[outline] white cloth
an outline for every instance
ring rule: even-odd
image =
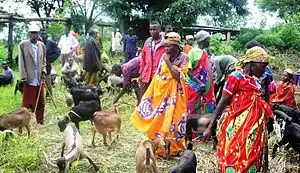
[[[79,43],[77,39],[71,34],[68,34],[68,36],[64,35],[62,35],[58,44],[58,46],[61,50],[61,54],[68,54],[76,50],[76,49],[79,45]]]
[[[34,72],[34,78],[32,82],[30,83],[29,84],[29,85],[34,86],[39,86],[40,84],[40,82],[38,78],[38,63],[39,65],[38,60],[38,48],[37,44],[32,44],[32,48],[34,53],[34,59],[35,65],[34,69],[35,67]]]
[[[68,62],[66,62],[63,67],[62,70],[62,72],[72,71],[73,73],[74,71],[78,72],[78,64],[75,62],[74,61],[71,67]]]
[[[116,32],[116,33],[115,35],[113,31],[112,36],[112,51],[115,52],[121,52],[123,51],[122,40],[122,34],[120,32]]]

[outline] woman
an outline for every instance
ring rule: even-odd
[[[260,78],[264,72],[265,68],[268,64],[269,57],[263,48],[257,47],[253,47],[247,51],[244,57],[237,62],[240,68],[228,76],[223,90],[223,94],[210,123],[203,135],[205,140],[211,136],[212,128],[216,126],[216,121],[221,115],[227,104],[229,102],[229,107],[227,111],[223,116],[222,122],[219,122],[220,126],[219,128],[220,132],[217,152],[219,173],[248,172],[254,173],[267,171],[267,163],[266,159],[267,155],[267,135],[266,126],[268,116],[272,116],[272,112],[268,104],[263,99],[260,93],[261,87],[258,78]]]
[[[211,113],[215,110],[216,104],[214,93],[214,82],[212,76],[211,64],[208,55],[206,51],[203,51],[203,49],[209,47],[209,33],[203,31],[199,31],[195,37],[198,43],[198,47],[192,49],[189,53],[189,63],[188,68],[189,68],[187,80],[187,85],[188,107],[188,114],[202,114]]]
[[[276,93],[273,95],[272,94],[271,101],[272,103],[276,103],[283,104],[290,107],[296,107],[296,103],[294,95],[295,94],[295,90],[293,82],[293,71],[290,69],[286,69],[283,73],[282,80],[278,86],[277,87]]]
[[[162,57],[161,61],[149,87],[145,93],[139,105],[131,116],[131,121],[136,128],[145,133],[149,139],[153,140],[160,137],[176,140],[171,140],[171,155],[176,155],[180,150],[184,150],[184,139],[187,107],[185,78],[188,68],[188,57],[182,51],[180,44],[180,35],[174,32],[170,32],[165,36],[169,37],[164,41],[166,48],[166,52]],[[162,153],[156,153],[161,157]]]

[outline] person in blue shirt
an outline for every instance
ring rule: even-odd
[[[10,69],[6,61],[3,61],[2,63],[2,67],[3,71],[1,75],[0,73],[0,86],[3,86],[8,85],[12,83],[14,79],[14,75],[12,69]]]
[[[133,28],[130,27],[128,30],[128,35],[127,33],[124,37],[124,51],[125,59],[125,63],[129,62],[131,59],[135,58],[137,50],[137,39],[138,39],[136,35],[133,34]]]

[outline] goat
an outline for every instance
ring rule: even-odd
[[[19,133],[22,134],[22,128],[25,127],[28,133],[28,137],[30,137],[30,122],[32,114],[32,112],[28,109],[24,107],[23,107],[14,111],[0,116],[0,131],[8,130],[12,130],[14,128],[19,128]]]
[[[14,95],[18,94],[17,93],[17,91],[20,91],[21,94],[23,94],[23,82],[19,80],[18,79],[15,86]]]
[[[180,161],[176,168],[172,168],[170,169],[170,173],[196,173],[197,161],[196,156],[194,152],[190,150],[185,150],[182,155],[180,159]]]
[[[153,141],[147,140],[140,143],[136,151],[135,157],[136,161],[136,173],[158,173],[156,162],[155,151],[156,149],[152,142]]]
[[[300,125],[297,124],[292,122],[292,118],[288,116],[283,112],[281,111],[276,110],[273,112],[276,116],[276,121],[281,120],[282,120],[281,128],[280,133],[283,133],[281,141],[275,144],[273,148],[272,157],[275,157],[276,155],[277,148],[283,145],[288,144],[285,149],[289,149],[291,147],[295,150],[300,153]],[[300,156],[299,159],[300,161]]]
[[[283,105],[278,105],[276,104],[272,106],[273,110],[279,110],[283,112],[287,115],[292,118],[292,122],[296,123],[300,125],[300,121],[299,117],[300,113],[300,109],[297,109],[293,108]]]
[[[155,150],[154,150],[155,152],[158,148],[159,149],[161,150],[163,154],[163,158],[167,158],[169,157],[171,153],[170,150],[171,144],[171,140],[166,138],[160,137],[157,138],[153,140],[152,139],[152,143],[153,145]]]
[[[82,144],[82,139],[80,135],[76,129],[69,125],[68,124],[65,130],[64,130],[62,146],[61,157],[58,159],[57,164],[59,171],[60,172],[64,172],[72,166],[72,163],[78,159],[86,158],[89,162],[91,164],[92,164],[95,170],[98,171],[99,169],[83,149]],[[64,155],[64,150],[66,146],[67,152],[65,156]]]
[[[92,89],[88,88],[72,88],[70,91],[70,93],[72,96],[74,103],[75,107],[76,106],[78,105],[80,101],[87,101],[94,100],[98,101],[99,105],[101,105],[101,103],[99,97],[102,93],[102,90],[100,89],[94,89],[94,92]]]
[[[82,121],[92,120],[95,112],[101,110],[101,108],[98,102],[99,101],[92,100],[90,101],[85,101],[81,102],[76,106],[73,107],[69,112],[67,116],[66,116],[61,120],[59,120],[58,125],[59,128],[61,132],[63,132],[70,121],[73,122],[78,130],[79,132],[79,123]]]
[[[121,127],[121,120],[117,110],[114,111],[98,111],[94,113],[93,122],[92,134],[93,134],[92,142],[91,142],[93,147],[95,147],[95,143],[94,140],[96,132],[98,132],[102,134],[103,136],[103,143],[106,147],[107,146],[106,137],[108,131],[109,136],[109,140],[112,141],[111,132],[116,131],[117,131],[117,138],[118,138]]]

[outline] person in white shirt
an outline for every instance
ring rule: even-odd
[[[113,32],[112,33],[112,52],[113,56],[115,55],[119,55],[121,54],[123,50],[122,39],[123,38],[122,34],[121,34],[119,29],[117,29]]]
[[[65,63],[68,59],[70,56],[71,58],[74,52],[75,52],[79,45],[79,43],[77,39],[70,33],[70,28],[68,25],[66,28],[65,35],[62,35],[58,44],[58,46],[61,50],[62,60],[62,67],[63,67]]]
[[[75,62],[74,61],[73,57],[69,57],[68,62],[65,63],[62,69],[62,75],[63,73],[62,79],[63,77],[64,82],[67,86],[69,88],[75,87],[77,85],[77,81],[76,79],[78,76],[78,64]]]

